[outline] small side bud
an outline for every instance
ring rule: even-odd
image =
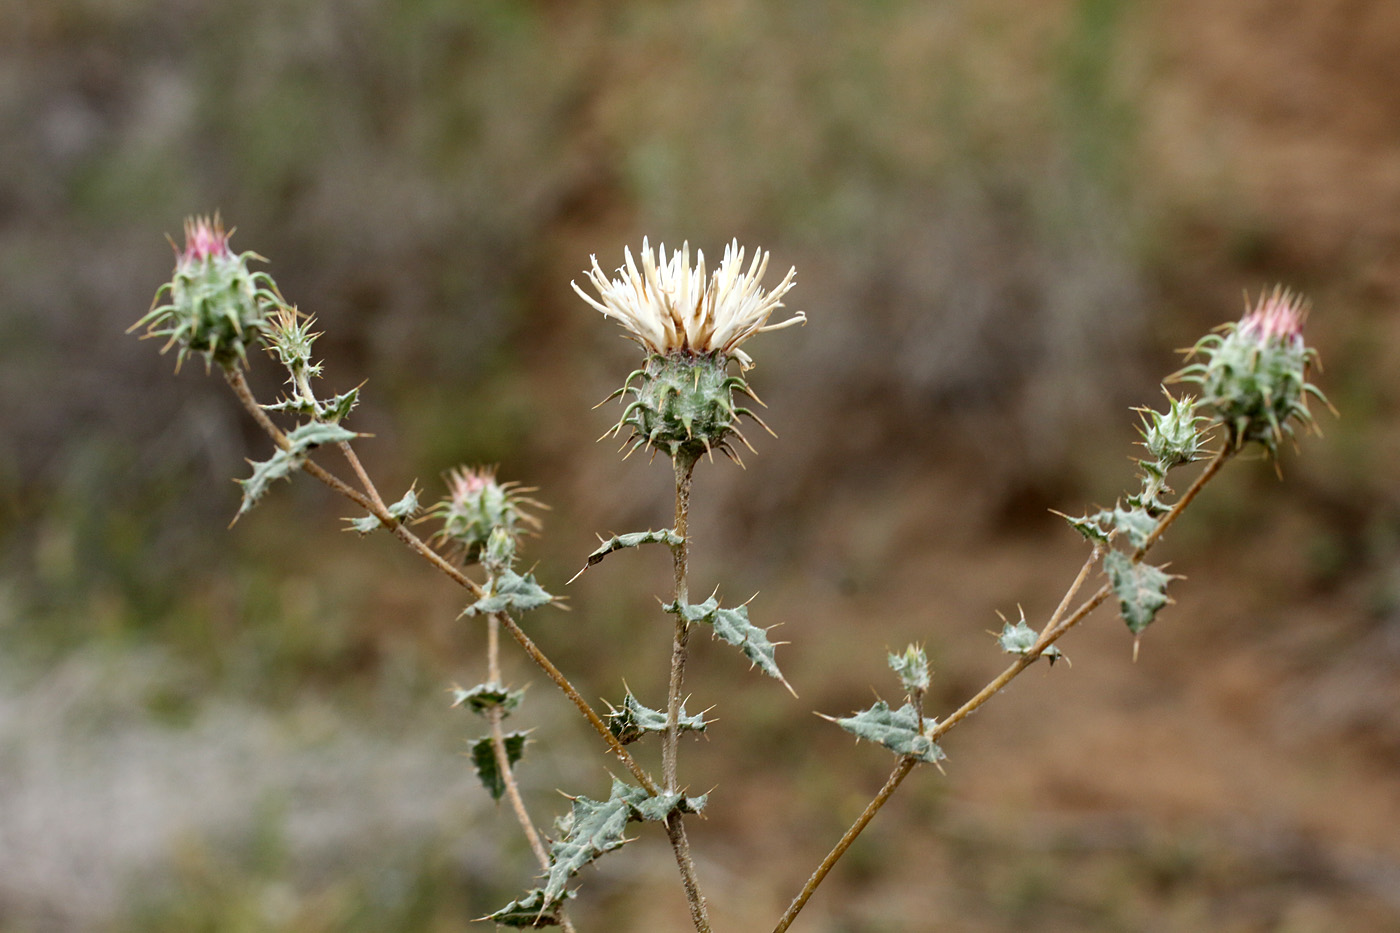
[[[492,529],[482,556],[482,563],[488,567],[498,571],[504,569],[508,569],[513,565],[515,558],[516,544],[514,536],[504,527],[498,525]]]
[[[291,307],[281,306],[264,323],[261,331],[270,351],[292,375],[294,380],[300,376],[315,377],[321,374],[321,366],[311,361],[313,343],[322,334],[310,332],[315,319]]]
[[[1155,461],[1155,466],[1163,473],[1174,467],[1192,462],[1197,459],[1202,448],[1201,423],[1207,420],[1205,416],[1197,414],[1195,400],[1189,396],[1177,400],[1164,390],[1169,403],[1167,412],[1159,412],[1152,409],[1139,409],[1144,425],[1139,429],[1143,439],[1142,444]]]
[[[536,530],[541,526],[538,518],[526,511],[526,507],[544,508],[542,504],[524,495],[534,490],[512,482],[501,483],[496,480],[494,468],[461,467],[450,471],[447,477],[448,496],[429,509],[423,519],[440,519],[444,525],[434,536],[434,540],[454,544],[461,549],[465,563],[487,562],[499,567],[508,567],[514,556],[516,538],[526,531]],[[502,540],[492,541],[498,530]]]
[[[903,654],[889,653],[888,664],[899,678],[907,694],[912,696],[927,690],[931,682],[928,659],[924,649],[915,645],[909,645]]]

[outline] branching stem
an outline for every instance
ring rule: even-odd
[[[655,782],[610,731],[604,722],[561,672],[509,616],[504,616],[500,622],[531,659],[580,711],[618,759],[624,764],[648,793],[654,796],[660,791]],[[459,585],[478,597],[483,594],[481,587],[404,526],[402,522],[387,513],[386,509],[307,458],[301,469],[377,517],[384,526],[412,550]],[[286,436],[267,416],[252,394],[241,371],[234,369],[224,369],[225,378],[245,409],[281,449],[287,450],[291,445]]]
[[[1083,585],[1102,552],[1102,548],[1096,547],[1042,631],[1034,646],[928,733],[928,738],[935,742],[999,692],[1041,656],[1045,650],[1111,596],[1112,588],[1106,583],[1066,617],[1060,618]],[[774,929],[774,933],[784,933],[838,860],[842,857],[918,762],[914,757],[902,757],[885,784],[810,877]],[[1228,443],[1220,450],[1132,556],[1133,563],[1140,562],[1147,552],[1236,451]]]

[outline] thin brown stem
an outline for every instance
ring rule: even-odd
[[[919,759],[903,756],[884,785],[811,876],[801,891],[793,901],[774,929],[774,933],[784,933],[834,866],[916,765]]]
[[[344,456],[351,466],[363,488],[377,508],[387,514],[387,508],[376,487],[368,475],[352,446],[348,441],[340,441],[339,446]]]
[[[1083,585],[1102,554],[1102,547],[1096,544],[1080,570],[1077,576],[1065,594],[1056,609],[1040,632],[1040,638],[1044,638],[1046,634],[1057,625],[1066,610]]]
[[[690,494],[696,458],[680,452],[673,459],[676,489],[675,506],[675,532],[679,542],[672,546],[674,571],[676,611],[668,693],[667,720],[662,746],[662,766],[664,787],[667,793],[676,793],[679,789],[677,761],[678,757],[679,721],[690,625],[681,610],[688,602],[688,521]],[[705,900],[700,891],[681,813],[674,810],[666,819],[667,831],[682,878],[693,923],[698,933],[709,933],[710,928]]]
[[[1101,553],[1101,548],[1096,547],[1081,569],[1052,616],[1043,628],[1035,645],[926,735],[932,741],[937,741],[1003,689],[1041,656],[1045,650],[1110,597],[1114,590],[1106,583],[1066,617],[1060,617],[1083,585]],[[811,876],[774,929],[774,933],[784,933],[815,890],[917,763],[917,759],[905,757],[901,759],[886,783]],[[1207,466],[1131,557],[1134,562],[1140,562],[1147,552],[1235,452],[1227,445],[1214,456]]]
[[[502,621],[503,625],[531,659],[561,691],[571,700],[613,752],[651,795],[659,793],[657,785],[609,730],[606,724],[560,671],[513,620],[506,616]],[[302,469],[374,515],[400,540],[441,572],[476,596],[482,595],[482,588],[405,527],[384,509],[307,458]],[[226,368],[225,376],[235,394],[248,412],[282,450],[291,446],[285,434],[272,423],[253,397],[241,371]]]
[[[515,816],[541,869],[549,871],[549,854],[528,812],[515,777],[506,747],[502,721],[505,714],[499,705],[494,705],[486,711],[493,752],[505,791]],[[488,681],[494,684],[503,683],[499,659],[499,632],[502,614],[493,613],[488,616],[487,650]],[[560,927],[567,933],[573,933],[574,928],[569,918],[561,912]]]
[[[504,628],[516,641],[530,658],[578,709],[609,746],[610,750],[617,756],[650,795],[655,796],[661,792],[654,780],[640,766],[618,739],[614,736],[605,723],[562,673],[534,643],[510,616],[503,616],[501,621]]]
[[[1158,540],[1200,492],[1205,485],[1210,481],[1237,451],[1227,443],[1214,456],[1203,471],[1146,538],[1143,545],[1134,553],[1134,560],[1139,561]]]
[[[542,869],[548,869],[549,857],[521,796],[507,752],[502,724],[503,711],[497,703],[488,709],[487,716],[494,754],[507,796],[528,842]],[[503,683],[499,661],[499,640],[500,614],[494,613],[488,617],[488,682],[495,684]]]

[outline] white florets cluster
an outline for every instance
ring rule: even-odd
[[[644,238],[640,270],[629,248],[625,252],[625,265],[618,269],[618,278],[609,279],[595,259],[586,274],[599,296],[596,300],[573,282],[574,290],[598,311],[620,323],[634,340],[653,353],[664,356],[681,350],[703,355],[717,351],[738,360],[743,370],[752,367],[752,359],[737,347],[755,334],[806,322],[802,311],[776,325],[767,323],[774,311],[782,306],[781,298],[794,284],[795,270],[791,268],[783,280],[769,292],[760,287],[770,254],[757,250],[746,272],[742,269],[745,250],[734,240],[726,248],[720,265],[707,280],[703,252],[696,250],[697,264],[691,268],[688,243],[666,260],[664,244],[653,254]]]

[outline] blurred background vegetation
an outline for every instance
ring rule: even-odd
[[[1325,390],[1344,414],[1282,465],[1238,464],[1167,542],[1181,600],[1147,635],[1135,666],[1127,633],[1107,613],[1065,644],[1075,667],[1034,673],[947,742],[948,773],[912,780],[803,916],[811,930],[1394,930],[1400,909],[1400,550],[1395,349],[1400,346],[1400,9],[1382,0],[1040,0],[809,2],[605,0],[231,0],[0,0],[0,930],[448,930],[505,903],[534,871],[510,819],[488,803],[460,754],[479,726],[446,709],[445,686],[482,677],[480,633],[455,619],[459,596],[388,541],[342,534],[343,505],[310,481],[285,485],[229,532],[243,460],[268,451],[219,381],[125,335],[171,267],[163,240],[189,214],[219,210],[291,299],[320,320],[329,390],[367,382],[355,420],[368,466],[394,498],[415,479],[436,497],[439,474],[460,461],[496,463],[554,507],[530,552],[556,592],[602,533],[666,523],[670,472],[591,444],[615,413],[589,411],[632,367],[636,351],[569,290],[593,253],[609,269],[644,236],[718,253],[732,236],[799,270],[789,306],[808,312],[808,327],[755,341],[755,383],[781,439],[763,437],[746,470],[708,466],[697,481],[697,584],[753,603],[756,621],[785,622],[783,660],[797,703],[724,651],[697,648],[694,705],[720,703],[713,737],[687,750],[694,789],[717,789],[694,837],[722,929],[766,929],[887,771],[888,757],[809,717],[867,706],[870,686],[894,694],[883,651],[919,639],[936,659],[934,711],[956,704],[1001,665],[986,634],[1000,611],[1049,612],[1082,556],[1048,511],[1109,502],[1131,482],[1132,404],[1151,404],[1180,347],[1242,310],[1240,295],[1282,282],[1311,294]],[[569,588],[573,613],[538,613],[530,628],[593,697],[663,691],[665,561],[618,556]],[[649,835],[588,874],[576,913],[584,929],[684,930],[684,909],[664,842]],[[519,716],[537,737],[522,774],[539,820],[563,808],[553,792],[605,793],[604,758],[543,683]],[[279,377],[255,359],[253,383],[270,400]]]

